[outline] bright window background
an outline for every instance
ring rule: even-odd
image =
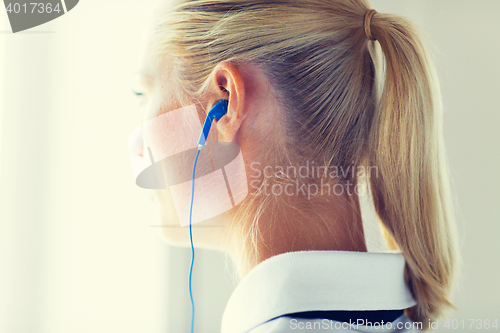
[[[84,0],[65,16],[23,33],[11,34],[6,13],[0,8],[0,332],[18,333],[107,332],[187,332],[190,319],[190,306],[187,291],[187,275],[190,257],[189,250],[172,248],[163,243],[156,230],[148,225],[155,224],[155,210],[145,191],[134,186],[127,150],[127,136],[141,121],[136,99],[131,93],[131,80],[136,69],[143,28],[147,22],[152,3],[135,0]],[[458,310],[449,317],[460,319],[497,319],[500,306],[500,288],[496,277],[500,274],[499,211],[500,166],[498,129],[500,125],[500,47],[498,41],[500,2],[494,0],[470,1],[400,1],[376,0],[371,2],[377,11],[401,14],[415,21],[436,45],[434,53],[441,81],[445,108],[445,134],[453,177],[464,264],[461,288],[454,297]],[[193,281],[197,310],[196,327],[198,332],[219,332],[222,312],[233,287],[221,253],[198,250]]]

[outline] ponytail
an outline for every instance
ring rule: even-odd
[[[385,228],[402,252],[406,260],[405,274],[417,305],[407,310],[407,316],[414,321],[423,323],[424,329],[428,328],[429,320],[434,320],[441,315],[445,307],[454,307],[448,300],[458,253],[450,199],[441,122],[442,112],[439,85],[429,56],[425,50],[418,32],[411,23],[397,16],[377,13],[371,20],[371,32],[381,46],[385,67],[385,80],[375,112],[369,143],[369,163],[378,168],[378,177],[370,179],[375,208]]]

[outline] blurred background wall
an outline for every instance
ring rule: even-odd
[[[27,31],[12,35],[5,10],[0,11],[0,332],[12,333],[107,332],[187,332],[190,320],[190,307],[187,286],[190,251],[185,249],[172,248],[164,244],[153,225],[156,213],[146,191],[135,186],[129,164],[127,140],[129,132],[141,123],[138,103],[131,92],[132,77],[136,69],[143,28],[148,22],[154,2],[124,0],[84,0],[65,16]],[[453,298],[458,310],[449,314],[454,319],[499,319],[500,287],[497,278],[500,272],[499,212],[500,162],[499,150],[500,102],[500,23],[495,15],[500,11],[499,1],[414,0],[410,1],[374,0],[371,6],[378,11],[403,15],[415,21],[433,43],[432,50],[440,76],[445,108],[445,131],[464,261],[461,283]],[[197,332],[218,332],[224,307],[234,286],[221,253],[197,249],[194,279]]]

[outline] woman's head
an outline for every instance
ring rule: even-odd
[[[309,249],[332,249],[365,250],[356,188],[365,178],[373,195],[375,207],[389,239],[401,249],[407,261],[407,277],[418,304],[407,312],[411,319],[421,321],[438,316],[446,304],[456,259],[456,245],[449,200],[442,136],[440,94],[431,61],[414,26],[398,16],[376,13],[371,20],[371,33],[377,42],[368,40],[363,26],[365,14],[371,7],[364,1],[317,1],[200,0],[196,1],[176,1],[159,14],[150,45],[147,72],[153,77],[149,94],[153,96],[148,105],[149,118],[186,105],[196,104],[202,120],[211,105],[221,99],[229,99],[228,114],[217,123],[212,139],[239,144],[244,157],[250,194],[238,207],[206,223],[223,227],[200,228],[195,231],[203,242],[215,246],[226,236],[227,249],[237,254],[242,270],[246,271],[267,257],[285,251]],[[167,190],[158,193],[170,221],[175,220],[175,211]],[[166,227],[167,238],[173,239],[172,233],[183,232]],[[306,176],[297,171],[306,164],[309,168]]]

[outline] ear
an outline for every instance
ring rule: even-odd
[[[242,122],[246,115],[245,112],[245,84],[241,73],[237,66],[228,62],[222,62],[214,68],[213,80],[213,84],[216,89],[215,96],[215,100],[211,102],[211,106],[221,99],[225,99],[229,100],[227,114],[217,121],[216,124],[219,135],[219,141],[227,142],[231,142],[235,141],[237,133],[241,126]]]

